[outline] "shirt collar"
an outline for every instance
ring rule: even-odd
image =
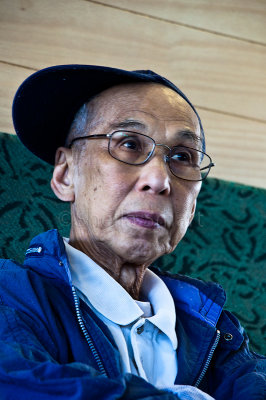
[[[144,277],[141,289],[141,295],[147,297],[151,304],[153,309],[154,315],[147,319],[152,323],[168,336],[172,343],[173,348],[176,349],[177,347],[177,340],[175,328],[176,320],[176,315],[174,302],[169,290],[165,284],[155,273],[148,269],[147,269]]]
[[[128,325],[145,315],[142,309],[138,304],[120,284],[110,276],[107,272],[84,253],[69,245],[68,239],[64,238],[64,242],[70,265],[70,269],[73,285],[85,295],[91,305],[101,314],[106,318],[115,323],[123,326]],[[153,272],[147,269],[145,273],[141,290],[141,295],[145,300],[150,302],[154,313],[155,314],[147,319],[156,326],[169,337],[175,350],[177,346],[177,340],[175,330],[175,323],[176,319],[174,303],[171,295],[168,289],[162,280]]]

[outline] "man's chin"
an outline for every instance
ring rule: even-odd
[[[124,246],[115,246],[115,252],[126,262],[138,265],[142,264],[149,265],[162,255],[166,253],[166,249],[156,243],[138,239],[129,240]]]

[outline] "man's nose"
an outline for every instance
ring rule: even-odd
[[[171,187],[170,184],[170,172],[167,163],[165,162],[165,158],[164,153],[161,149],[157,149],[156,153],[153,156],[146,164],[139,166],[139,177],[137,183],[137,190],[142,191],[147,191],[154,194],[169,195]]]

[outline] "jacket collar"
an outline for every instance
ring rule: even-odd
[[[42,276],[49,278],[57,279],[67,284],[72,286],[71,278],[68,261],[63,240],[56,228],[40,234],[33,238],[26,252],[25,256],[24,265],[37,272]]]
[[[226,296],[225,292],[221,286],[215,283],[211,282],[206,283],[198,279],[190,278],[190,277],[178,274],[171,274],[167,272],[162,272],[155,268],[151,269],[161,277],[167,286],[174,300],[176,307],[190,315],[197,318],[211,326],[215,327],[219,318],[226,300]]]
[[[225,292],[220,286],[214,283],[205,283],[202,281],[177,274],[173,275],[168,273],[162,272],[155,268],[151,268],[165,283],[172,295],[176,307],[181,310],[213,327],[216,325],[225,302]],[[58,231],[54,229],[41,234],[37,236],[32,240],[28,249],[27,248],[24,264],[38,272],[42,276],[54,278],[63,281],[68,285],[72,285],[69,264],[63,240]],[[43,262],[44,257],[46,262]]]

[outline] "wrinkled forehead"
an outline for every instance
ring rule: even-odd
[[[186,130],[191,132],[200,137],[200,127],[198,118],[191,106],[179,95],[171,89],[159,84],[149,83],[138,83],[136,84],[125,84],[113,87],[103,92],[96,97],[89,103],[90,111],[92,114],[90,129],[94,129],[103,128],[109,130],[123,128],[130,128],[140,130],[150,135],[161,128],[166,130],[171,135],[171,131],[180,130]]]

